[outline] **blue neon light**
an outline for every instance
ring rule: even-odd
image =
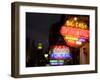
[[[49,56],[53,59],[64,59],[71,58],[71,55],[67,53],[68,54],[64,53],[53,53]]]
[[[54,62],[50,63],[50,65],[63,65],[65,63],[59,62]]]

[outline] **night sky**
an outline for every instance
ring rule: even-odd
[[[50,27],[55,23],[60,21],[62,15],[60,14],[54,14],[40,13],[31,13],[27,12],[26,15],[26,38],[30,39],[30,42],[34,41],[35,43],[35,47],[37,44],[38,43],[42,43],[44,48],[44,49],[48,48],[49,44],[48,40],[49,42],[49,37]]]

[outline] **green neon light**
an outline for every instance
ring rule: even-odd
[[[51,64],[53,62],[57,62],[57,60],[50,60]]]

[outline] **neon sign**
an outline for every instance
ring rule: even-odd
[[[50,55],[51,59],[66,59],[71,58],[70,54],[68,53],[53,53]]]
[[[58,46],[54,46],[54,47],[51,54],[50,53],[50,58],[53,59],[64,59],[72,57],[70,55],[70,53],[69,48],[67,46],[57,45]]]
[[[65,39],[68,40],[78,40],[78,38],[69,36],[65,36]]]
[[[63,36],[66,43],[68,45],[72,47],[77,47],[81,45],[82,45],[82,43],[86,42],[89,38],[89,30],[84,30],[70,27],[62,26],[61,30],[60,31],[61,35]]]
[[[77,21],[77,20],[76,16],[75,18],[72,19],[74,20],[67,20],[65,24],[65,26],[70,26],[71,27],[83,29],[87,29],[88,27],[86,23]]]
[[[53,47],[51,52],[50,55],[50,65],[56,65],[54,66],[60,65],[64,65],[64,60],[69,59],[73,58],[72,57],[70,53],[69,47],[68,47],[64,45],[57,45]]]
[[[64,64],[64,60],[50,60],[50,65],[63,65]]]
[[[55,47],[54,45],[53,52],[54,53],[64,53],[68,52],[69,54],[69,48],[67,46],[57,45]]]
[[[84,37],[82,38],[89,38],[89,31],[88,30],[84,30],[70,27],[63,26],[60,31],[60,33],[64,36],[70,36],[78,38]]]
[[[74,47],[72,46],[77,47],[83,44],[82,43],[82,42],[79,41],[69,40],[65,43],[71,47]]]

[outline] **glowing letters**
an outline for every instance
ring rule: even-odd
[[[84,37],[85,38],[89,38],[89,31],[87,30],[78,29],[69,27],[63,26],[60,31],[60,32],[63,36],[67,36],[66,35],[78,38]]]

